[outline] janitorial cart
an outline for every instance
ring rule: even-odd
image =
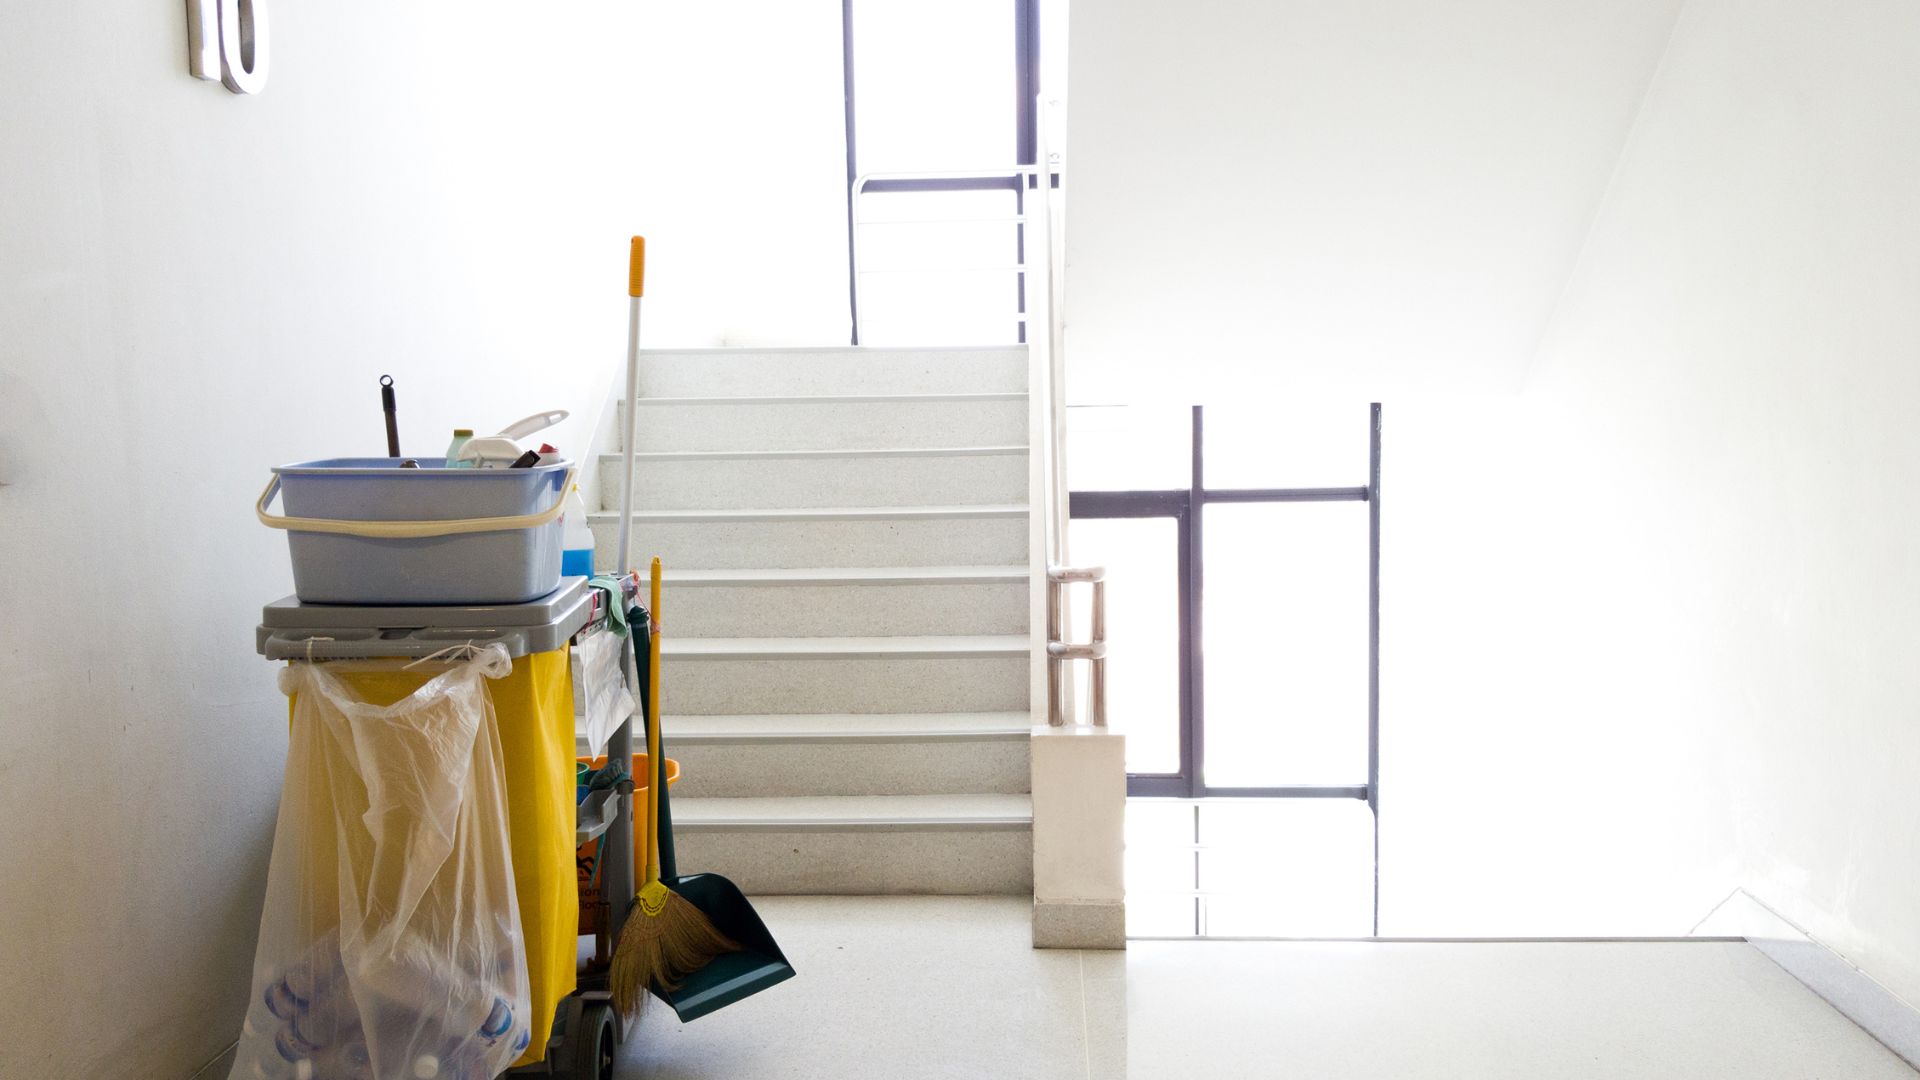
[[[345,723],[394,721],[376,710],[407,708],[426,690],[432,698],[447,696],[429,685],[465,665],[494,664],[481,705],[493,713],[521,956],[527,1007],[511,1020],[510,1062],[534,1073],[580,1080],[606,1080],[622,1031],[607,994],[605,968],[581,970],[576,850],[585,843],[603,844],[606,862],[594,879],[598,903],[614,912],[632,903],[631,844],[631,782],[601,788],[580,802],[570,659],[595,636],[614,633],[610,605],[631,603],[631,589],[590,588],[585,578],[568,578],[548,596],[518,604],[408,606],[306,604],[291,596],[266,606],[257,634],[259,651],[269,659],[288,661],[295,724],[302,722],[303,693],[346,693]],[[275,980],[267,980],[257,1002],[263,1023],[280,1022],[288,1031],[273,1049],[297,1079],[301,1061],[322,1062],[318,1053],[352,1041],[351,1023],[331,1023],[327,1031],[299,1027],[300,1017],[311,1016],[313,993],[281,994],[282,1018],[271,1007]],[[324,924],[341,922],[337,904],[315,913],[313,891],[326,892],[325,867],[308,866],[298,877],[299,896],[281,896],[270,886],[269,903],[292,909],[293,936],[325,936]],[[469,1079],[465,1073],[440,1070],[442,1056],[418,1039],[406,1038],[407,1075]],[[292,824],[310,839],[276,841],[276,874],[282,851],[309,852],[330,830],[310,814]],[[315,762],[289,760],[289,787],[312,784]],[[364,777],[356,771],[327,792],[310,792],[305,804],[325,802]],[[614,761],[631,746],[631,727],[623,723],[607,746]],[[445,935],[430,920],[423,931],[429,958]],[[429,725],[446,719],[417,709],[398,721]],[[414,758],[405,742],[388,740],[373,747]],[[356,878],[379,890],[378,864]],[[322,852],[322,862],[340,866],[340,852]],[[385,764],[369,760],[362,767],[377,775]],[[272,1060],[252,1075],[274,1076]],[[484,878],[467,865],[456,876]],[[474,1080],[490,1080],[498,1071],[472,1074]],[[321,744],[327,733],[315,732],[308,742]],[[350,731],[364,744],[376,737]]]
[[[400,457],[392,385],[383,379],[389,457],[329,459],[279,468],[255,509],[262,522],[288,531],[296,594],[265,606],[256,636],[260,654],[285,664],[279,677],[290,702],[290,742],[251,994],[231,1077],[237,1080],[490,1080],[503,1074],[609,1080],[625,1023],[652,994],[691,1020],[792,976],[793,970],[743,896],[719,875],[676,873],[666,790],[676,770],[659,745],[659,560],[645,605],[634,573],[562,578],[562,512],[576,480],[573,464],[548,446],[514,455],[510,427],[485,454]],[[642,244],[633,240],[626,455],[618,561],[628,567]],[[576,678],[600,715],[582,747],[576,722]],[[634,720],[644,721],[650,753],[634,754]],[[611,713],[605,702],[638,691]],[[269,512],[278,492],[286,513]]]

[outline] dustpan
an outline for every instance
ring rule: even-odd
[[[728,879],[715,873],[678,874],[674,847],[669,788],[658,773],[659,763],[649,762],[655,773],[651,780],[658,792],[658,841],[662,883],[704,913],[717,930],[741,946],[739,951],[720,955],[704,967],[685,976],[676,990],[655,992],[684,1022],[694,1020],[793,977],[796,973],[743,893]],[[641,659],[653,630],[649,619],[632,622],[636,661]],[[638,662],[641,703],[650,701],[646,662]],[[658,718],[647,714],[643,703],[641,710],[647,724],[658,724]],[[664,744],[658,760],[665,761]]]
[[[694,1020],[792,977],[795,972],[741,891],[723,876],[712,874],[678,875],[673,843],[668,789],[658,772],[667,755],[663,749],[650,759],[653,787],[658,793],[658,845],[662,882],[673,892],[694,905],[723,934],[742,947],[739,951],[721,954],[704,967],[685,976],[675,990],[654,992],[684,1021]],[[630,243],[629,286],[630,302],[620,514],[615,551],[619,566],[632,566],[631,531],[635,453],[638,438],[638,384],[641,313],[643,300],[645,242],[636,235]],[[640,713],[658,736],[659,719],[645,703],[650,700],[648,652],[653,629],[651,612],[646,620],[630,620],[639,688]]]

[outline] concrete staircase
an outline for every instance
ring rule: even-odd
[[[665,559],[664,730],[686,776],[674,790],[676,834],[683,868],[722,872],[750,893],[1031,893],[1032,887],[1028,688],[1029,652],[1027,361],[1025,349],[660,350],[643,354],[634,518],[635,554]],[[619,455],[601,459],[605,510],[591,516],[602,565],[611,565],[618,515]]]

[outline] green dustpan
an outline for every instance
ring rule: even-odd
[[[669,788],[664,779],[665,746],[662,740],[660,754],[649,764],[658,793],[661,881],[705,914],[719,931],[743,947],[740,951],[721,955],[705,967],[686,976],[677,990],[655,993],[672,1008],[684,1023],[725,1007],[794,976],[796,972],[742,892],[729,879],[713,873],[678,875],[673,838]],[[639,675],[641,712],[644,716],[649,698],[646,653],[652,628],[642,609],[633,609],[638,618],[630,618]],[[646,724],[658,723],[655,717],[645,716]]]

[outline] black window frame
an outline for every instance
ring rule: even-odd
[[[1038,165],[1038,131],[1037,98],[1040,86],[1040,0],[1012,0],[1014,9],[1013,32],[1013,61],[1015,85],[1014,166]],[[846,153],[847,226],[849,259],[848,298],[850,317],[850,345],[860,346],[854,219],[857,211],[853,188],[860,175],[857,159],[855,52],[856,32],[853,0],[842,0],[844,117]],[[1015,214],[1024,222],[1029,194],[1029,179],[1017,176],[949,179],[889,179],[868,181],[864,193],[1008,190],[1015,192]],[[1027,273],[1020,271],[1015,274],[1016,314],[1022,317],[1016,328],[1018,345],[1028,343]],[[1016,262],[1023,267],[1026,261],[1026,228],[1016,229]],[[1049,174],[1049,186],[1058,187],[1058,180]]]
[[[1127,775],[1128,797],[1185,799],[1234,798],[1314,799],[1343,798],[1365,801],[1372,817],[1374,877],[1373,930],[1378,933],[1379,887],[1379,737],[1381,470],[1382,406],[1376,402],[1369,406],[1369,480],[1364,486],[1331,488],[1208,488],[1205,483],[1204,406],[1191,407],[1189,486],[1185,489],[1069,492],[1070,519],[1170,518],[1177,522],[1179,591],[1179,770],[1174,773]],[[1202,630],[1205,595],[1204,545],[1205,507],[1216,504],[1338,502],[1368,502],[1369,532],[1368,585],[1367,758],[1365,783],[1357,785],[1211,786],[1205,783],[1205,660]]]

